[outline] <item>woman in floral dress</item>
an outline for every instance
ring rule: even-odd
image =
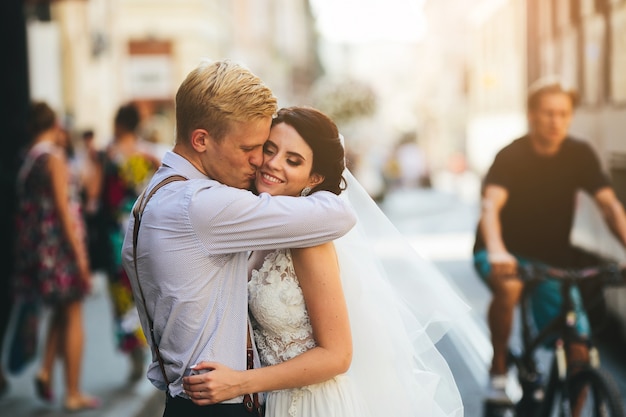
[[[109,287],[114,315],[117,346],[120,351],[130,356],[131,368],[129,379],[132,383],[142,377],[144,370],[147,344],[141,328],[128,278],[121,264],[120,254],[127,223],[133,204],[145,185],[160,163],[152,154],[148,145],[139,139],[136,133],[140,120],[139,112],[134,105],[129,104],[120,107],[115,117],[115,133],[113,143],[107,148],[104,165],[104,178],[102,204],[107,224],[109,253],[108,268]]]
[[[37,300],[52,309],[41,366],[35,378],[35,386],[38,397],[48,403],[54,400],[52,389],[54,362],[58,356],[64,362],[65,380],[65,393],[64,406],[69,412],[99,407],[99,400],[80,392],[80,381],[84,339],[82,301],[90,289],[91,279],[80,205],[75,180],[72,176],[64,149],[66,145],[57,122],[56,114],[46,103],[36,102],[31,104],[28,127],[33,138],[18,174],[18,206],[16,216],[16,292],[18,299]]]

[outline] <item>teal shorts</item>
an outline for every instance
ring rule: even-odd
[[[536,286],[530,296],[531,318],[533,322],[535,329],[539,331],[546,327],[560,312],[562,302],[561,283],[556,279],[547,279]],[[576,328],[578,335],[585,338],[589,336],[591,332],[589,320],[583,306],[582,297],[578,287],[573,286],[570,293],[572,298],[576,315]],[[476,270],[484,282],[489,285],[488,278],[491,272],[491,266],[488,259],[486,250],[481,250],[474,254],[474,265]],[[524,266],[532,261],[518,256],[516,257],[520,266]]]

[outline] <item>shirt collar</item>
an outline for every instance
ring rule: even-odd
[[[187,159],[176,153],[171,151],[165,152],[162,162],[162,164],[171,168],[189,179],[210,179],[202,173],[187,160]]]

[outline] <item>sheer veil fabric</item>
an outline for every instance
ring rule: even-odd
[[[349,370],[372,417],[395,416],[462,417],[463,413],[462,401],[451,371],[435,344],[448,330],[450,326],[467,316],[469,308],[434,265],[419,256],[347,169],[344,173],[348,186],[341,196],[349,201],[357,214],[357,224],[347,235],[335,241],[343,285],[351,323],[353,342],[353,361]]]

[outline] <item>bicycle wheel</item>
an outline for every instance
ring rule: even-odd
[[[589,368],[581,370],[568,378],[567,383],[568,403],[574,417],[625,417],[625,415],[620,394],[611,376],[602,370]]]

